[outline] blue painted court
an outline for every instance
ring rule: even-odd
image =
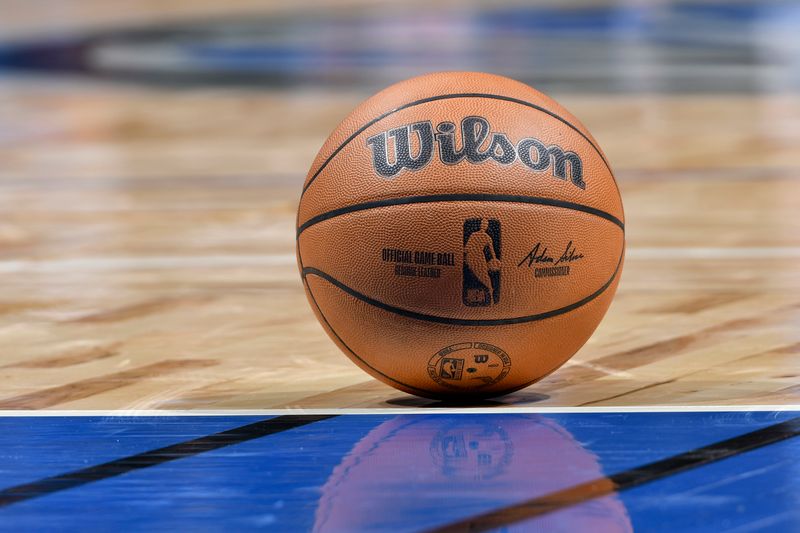
[[[68,531],[264,530],[273,531],[647,531],[800,531],[800,497],[796,489],[800,472],[800,416],[793,411],[689,412],[499,413],[463,410],[428,414],[229,416],[19,416],[0,418],[0,452],[2,459],[0,522],[1,531],[32,531],[53,528]]]

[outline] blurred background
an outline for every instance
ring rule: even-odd
[[[783,132],[797,129],[796,108],[778,99],[775,104],[733,103],[738,94],[784,94],[800,88],[800,3],[786,0],[746,1],[579,0],[570,2],[520,0],[453,2],[335,0],[330,2],[233,0],[224,2],[188,1],[3,0],[0,4],[0,172],[34,173],[67,165],[78,174],[98,172],[98,165],[119,165],[121,173],[254,173],[300,179],[325,135],[358,101],[386,85],[411,76],[435,70],[482,70],[517,78],[565,101],[596,133],[618,167],[652,167],[677,158],[684,167],[705,166],[701,153],[672,154],[685,139],[681,130],[703,131],[704,151],[716,157],[730,155],[739,166],[748,137],[735,129],[766,128],[781,142]],[[772,147],[760,147],[750,158],[763,154],[774,165]],[[611,103],[586,102],[587,94]],[[715,139],[720,127],[725,129],[725,140]]]
[[[487,70],[514,77],[549,91],[688,91],[695,92],[776,91],[797,89],[800,80],[800,4],[785,0],[733,1],[552,1],[454,2],[386,1],[274,2],[236,1],[219,3],[166,0],[159,2],[111,1],[7,1],[3,2],[3,62],[7,69],[89,75],[97,78],[152,83],[293,86],[357,87],[367,92],[408,77],[435,70]]]

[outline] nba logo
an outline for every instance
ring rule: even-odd
[[[484,307],[499,303],[500,297],[501,271],[501,228],[500,221],[496,219],[480,218],[472,218],[464,221],[463,230],[463,243],[464,247],[462,300],[464,305],[474,307]]]
[[[445,379],[456,380],[461,380],[463,373],[464,363],[464,359],[456,358],[444,358],[441,363],[440,376]]]

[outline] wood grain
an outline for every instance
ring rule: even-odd
[[[2,85],[0,174],[0,409],[219,409],[283,407],[399,407],[424,404],[372,380],[350,363],[326,337],[305,301],[294,259],[294,211],[305,171],[326,134],[365,94],[350,92],[295,94],[239,90],[151,89],[83,82],[44,84],[18,80]],[[674,405],[797,404],[800,326],[800,99],[793,96],[557,95],[596,135],[617,172],[626,207],[629,252],[617,299],[593,338],[565,367],[525,391],[498,400],[491,405]]]

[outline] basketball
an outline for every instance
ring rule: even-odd
[[[494,75],[470,72],[447,72],[424,75],[395,84],[361,103],[331,134],[314,160],[304,184],[297,215],[297,258],[309,303],[324,329],[349,358],[372,376],[405,392],[425,397],[450,399],[497,396],[526,387],[559,368],[584,345],[602,319],[614,295],[622,268],[624,252],[624,217],[621,198],[608,161],[593,136],[577,118],[551,98],[518,81]]]

